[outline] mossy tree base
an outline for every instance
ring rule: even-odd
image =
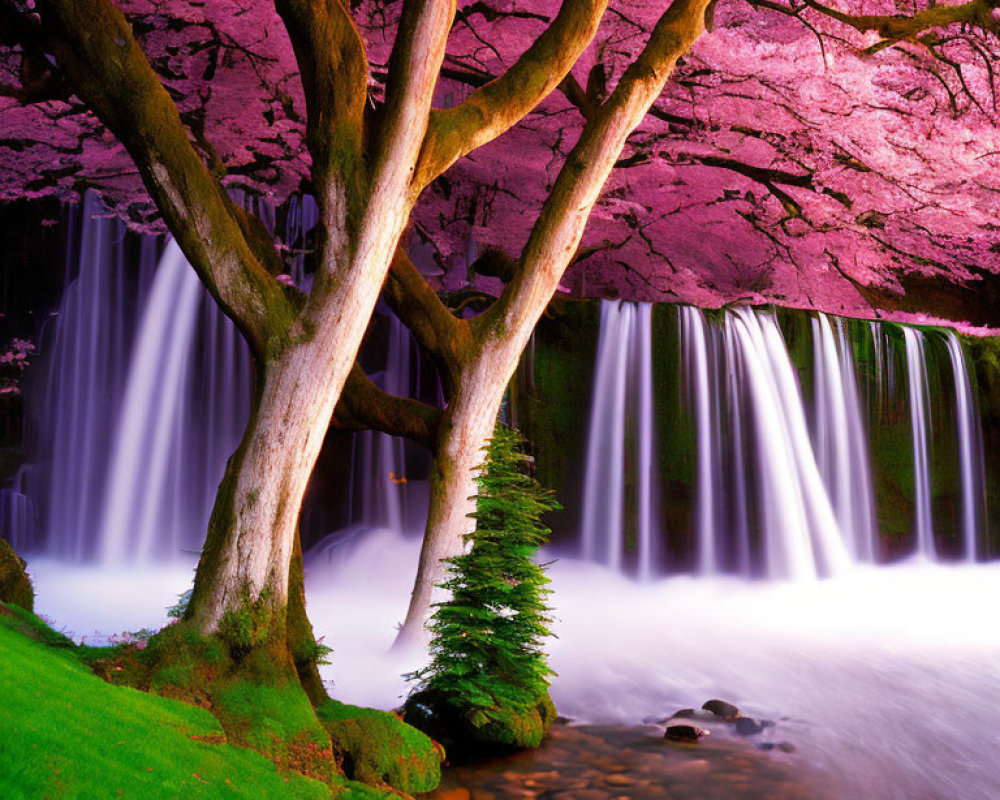
[[[408,698],[403,710],[403,720],[441,743],[452,761],[458,762],[485,759],[519,750],[536,748],[541,744],[556,718],[557,712],[549,694],[545,693],[533,707],[520,707],[498,704],[492,711],[489,720],[478,726],[442,693],[428,690],[415,693]]]

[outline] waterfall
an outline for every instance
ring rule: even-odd
[[[38,531],[19,535],[28,548],[68,561],[99,560],[110,563],[173,557],[201,546],[216,487],[248,417],[251,379],[248,351],[231,322],[223,316],[173,242],[158,259],[159,240],[149,236],[134,240],[89,193],[83,203],[80,241],[69,249],[66,290],[53,324],[42,339],[39,358],[29,371],[44,393],[34,401],[37,436],[32,459],[32,479],[24,489],[28,502],[38,507]]]
[[[170,510],[161,507],[174,501],[166,492],[176,436],[183,418],[185,362],[191,347],[201,286],[175,241],[170,241],[160,262],[130,361],[128,380],[115,433],[108,479],[104,494],[104,508],[99,527],[102,560],[111,562],[176,552],[183,543],[172,536],[166,542],[162,523]]]
[[[946,342],[951,363],[956,393],[956,409],[961,489],[961,529],[966,561],[976,561],[977,545],[984,517],[984,502],[982,433],[978,409],[973,396],[965,356],[957,335],[952,331],[947,331]]]
[[[622,568],[628,525],[634,521],[639,575],[650,576],[654,571],[656,533],[656,503],[653,449],[654,443],[652,412],[652,317],[650,305],[602,300],[597,364],[594,381],[594,400],[590,416],[581,539],[584,557],[616,569]],[[627,456],[630,451],[637,466],[635,477],[635,516],[627,512]],[[634,431],[629,431],[628,420],[635,419]]]
[[[696,307],[678,307],[679,391],[693,429],[690,478],[692,493],[693,569],[703,576],[726,572],[790,579],[811,579],[841,572],[855,563],[876,563],[889,552],[879,540],[869,428],[885,425],[897,426],[881,446],[889,446],[905,435],[895,385],[898,338],[886,330],[901,331],[909,385],[909,441],[912,445],[915,550],[927,559],[937,560],[931,514],[931,402],[925,334],[915,327],[854,323],[822,313],[811,316],[807,332],[811,348],[811,393],[803,395],[800,371],[810,369],[805,359],[797,368],[773,311],[732,308],[711,319]],[[649,309],[641,304],[604,301],[602,305],[587,446],[581,537],[582,557],[620,571],[634,549],[640,575],[655,574],[656,514],[648,510],[657,495],[651,397],[653,350]],[[955,386],[960,531],[966,560],[975,560],[984,524],[985,484],[981,426],[959,337],[948,331],[944,336]],[[898,456],[891,450],[884,455],[898,469]],[[629,537],[634,514],[638,537]]]
[[[656,554],[656,510],[657,497],[654,490],[656,478],[654,452],[655,435],[653,423],[652,334],[652,306],[648,304],[639,304],[637,313],[638,345],[635,351],[636,360],[631,367],[634,373],[638,373],[637,401],[638,405],[637,448],[637,463],[639,478],[637,489],[637,532],[638,574],[641,579],[650,579],[654,573]]]
[[[709,365],[708,344],[710,332],[702,311],[693,307],[681,307],[681,342],[688,356],[688,367],[691,378],[689,403],[695,408],[697,439],[696,513],[699,571],[706,575],[717,569],[716,536],[716,490],[719,467],[715,459],[717,419],[714,387]]]
[[[852,556],[858,561],[871,562],[875,560],[876,545],[874,501],[865,425],[862,415],[852,348],[845,331],[844,321],[819,314],[812,322],[814,357],[815,435],[817,458],[825,485],[829,488],[838,522]]]
[[[929,456],[929,443],[930,417],[923,333],[917,329],[904,327],[903,331],[906,351],[909,395],[909,403],[912,431],[914,475],[916,547],[917,554],[932,560],[936,557],[932,519]]]
[[[753,415],[757,438],[757,455],[765,536],[767,572],[771,577],[803,578],[836,572],[846,566],[847,558],[841,534],[836,523],[827,491],[823,484],[808,433],[801,393],[776,320],[772,315],[754,312],[746,308],[728,312],[726,322],[732,325],[746,366],[746,391],[753,403]]]
[[[0,490],[0,530],[17,553],[27,551],[35,541],[38,517],[38,507],[30,492],[28,478],[34,473],[30,465],[21,465],[10,487]]]
[[[350,512],[350,523],[367,527],[383,527],[402,532],[407,518],[405,505],[407,482],[403,439],[367,429],[355,435],[353,448],[354,452],[351,481],[354,492],[358,495],[356,504]],[[384,369],[372,375],[372,380],[381,388],[391,394],[406,397],[411,396],[411,355],[412,340],[408,330],[395,315],[390,314],[388,339]]]

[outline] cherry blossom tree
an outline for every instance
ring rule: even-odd
[[[1,199],[99,188],[116,211],[143,229],[169,228],[213,296],[247,336],[257,365],[256,410],[219,493],[189,615],[202,631],[213,631],[227,612],[263,595],[283,614],[296,520],[306,480],[338,399],[342,424],[371,425],[423,441],[435,449],[431,512],[406,631],[419,630],[440,557],[453,551],[465,526],[474,464],[533,324],[560,286],[578,295],[665,299],[711,305],[733,302],[775,302],[858,315],[930,313],[988,324],[1000,272],[997,229],[996,20],[989,2],[923,7],[862,0],[826,5],[795,0],[676,0],[671,5],[634,0],[358,2],[278,0],[276,8],[244,1],[154,3],[148,0],[3,0],[0,6]],[[352,361],[382,283],[387,298],[439,365],[448,402],[443,412],[380,394]],[[316,283],[307,298],[281,285],[281,246],[226,193],[233,186],[280,201],[296,190],[314,193],[321,207]],[[479,313],[467,320],[440,301],[441,288],[460,293]],[[691,49],[706,22],[714,30]]]
[[[280,25],[247,28],[252,36],[284,37],[295,56],[298,105],[277,80],[260,116],[288,135],[276,134],[249,153],[239,146],[229,161],[267,179],[269,168],[258,161],[308,156],[308,180],[321,208],[316,277],[304,298],[277,281],[281,261],[262,225],[233,202],[220,177],[230,170],[226,151],[213,146],[209,119],[225,102],[214,103],[218,69],[233,45],[252,65],[269,58],[237,45],[223,28],[202,20],[197,38],[178,46],[173,34],[193,30],[182,6],[166,19],[155,6],[116,6],[108,0],[40,0],[36,5],[10,0],[3,5],[12,120],[54,129],[53,140],[68,129],[79,154],[94,182],[135,179],[114,166],[128,156],[159,214],[218,304],[234,320],[250,345],[256,368],[255,402],[248,428],[219,489],[186,618],[201,634],[217,633],[242,651],[267,652],[292,667],[287,628],[291,573],[293,612],[299,604],[295,526],[305,486],[390,264],[397,264],[403,288],[414,270],[397,246],[422,191],[455,162],[511,128],[557,87],[595,35],[607,1],[567,2],[505,72],[452,107],[433,109],[432,100],[456,18],[455,2],[428,0],[402,3],[378,62],[384,61],[384,84],[372,90],[368,45],[347,8],[338,1],[276,0]],[[581,240],[589,213],[632,130],[662,91],[674,64],[700,33],[707,0],[677,0],[662,13],[603,107],[588,121],[537,217],[518,271],[493,311],[462,327],[450,326],[454,356],[461,355],[460,387],[441,422],[437,458],[446,490],[465,484],[493,423],[501,395],[525,341]],[[28,189],[43,191],[60,177],[51,171],[37,180],[25,180],[31,158],[21,158],[21,180]],[[466,503],[449,495],[439,506],[449,515]],[[169,70],[179,49],[186,55],[180,79]],[[14,147],[52,149],[52,143],[35,140]],[[126,212],[143,222],[143,212],[129,203]],[[407,296],[428,300],[422,286]],[[184,78],[201,74],[195,87]]]

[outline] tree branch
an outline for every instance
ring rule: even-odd
[[[489,311],[472,321],[475,333],[486,337],[493,328],[511,330],[533,326],[533,315],[552,295],[579,245],[592,208],[620,155],[628,136],[641,121],[662,91],[679,57],[687,51],[702,32],[708,0],[675,0],[661,17],[641,53],[625,72],[609,98],[587,122],[579,138],[562,167],[521,256],[521,268]]]
[[[392,310],[414,335],[421,346],[431,354],[442,373],[447,384],[451,385],[460,368],[465,350],[471,342],[471,332],[467,322],[455,317],[426,282],[402,248],[398,248],[392,262],[383,293]]]
[[[430,449],[434,447],[440,422],[441,412],[437,409],[413,399],[399,397],[385,392],[367,377],[356,361],[345,384],[333,421],[335,427],[345,430],[358,430],[373,429],[392,435],[405,437]]]
[[[887,40],[897,41],[910,38],[932,28],[944,27],[956,23],[966,23],[994,33],[1000,32],[1000,23],[992,15],[993,8],[987,0],[975,0],[959,5],[948,5],[932,6],[910,15],[855,15],[846,13],[811,0],[804,0],[808,7],[862,33],[874,31]]]
[[[290,307],[279,286],[262,266],[246,240],[226,192],[197,155],[174,105],[137,43],[123,14],[108,0],[38,0],[46,41],[78,94],[127,149],[172,233],[201,279],[226,313],[236,322],[258,357],[266,353],[268,339],[283,325],[291,322]]]
[[[307,107],[306,143],[312,158],[312,175],[322,222],[321,262],[341,267],[349,256],[348,244],[363,215],[366,187],[363,133],[363,121],[367,92],[367,59],[361,38],[348,11],[340,0],[275,0],[275,6],[288,31],[299,68]]]
[[[414,192],[418,194],[457,160],[511,128],[559,85],[594,37],[609,0],[563,0],[560,10],[551,24],[521,56],[505,74],[476,90],[460,105],[450,109],[435,110],[432,114],[413,184]]]
[[[411,205],[423,187],[416,180],[417,160],[429,129],[432,97],[444,58],[448,35],[455,16],[456,0],[404,0],[402,16],[390,59],[385,106],[380,125],[380,151],[378,157],[375,193],[397,186],[405,179],[411,188]]]

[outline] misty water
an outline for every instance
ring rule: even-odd
[[[548,645],[556,673],[551,693],[562,714],[580,722],[640,723],[717,696],[735,702],[744,713],[777,721],[763,736],[797,746],[792,761],[821,771],[846,796],[891,800],[992,800],[1000,795],[995,703],[1000,694],[1000,629],[994,621],[1000,564],[947,567],[922,562],[881,568],[859,567],[834,579],[803,583],[678,576],[640,583],[598,565],[561,557],[551,568],[556,636]],[[397,706],[408,687],[400,675],[422,664],[421,653],[389,653],[396,626],[404,615],[418,550],[417,540],[386,530],[365,533],[331,563],[312,565],[307,576],[309,612],[317,631],[335,651],[323,673],[337,699],[389,709]],[[40,559],[30,563],[39,593],[39,610],[80,637],[95,629],[108,633],[165,623],[164,606],[190,583],[190,568],[93,568]]]
[[[555,638],[550,641],[554,699],[562,714],[579,722],[640,724],[719,696],[778,724],[750,743],[790,741],[797,752],[771,755],[821,775],[836,797],[878,800],[993,800],[1000,795],[993,702],[1000,696],[1000,628],[993,619],[1000,594],[1000,562],[977,563],[984,534],[982,435],[961,344],[953,333],[905,327],[892,344],[887,327],[816,315],[809,319],[814,367],[810,392],[796,370],[775,313],[738,307],[710,317],[696,308],[675,308],[685,406],[694,431],[691,552],[686,563],[671,563],[661,513],[653,387],[652,309],[642,304],[604,302],[580,487],[563,487],[582,496],[584,525],[549,553]],[[37,610],[78,640],[101,643],[119,632],[161,627],[175,598],[189,588],[214,489],[249,409],[246,349],[203,295],[175,248],[144,244],[139,269],[123,269],[116,224],[96,217],[83,225],[78,264],[38,366],[36,458],[0,497],[6,530],[26,553],[37,590]],[[407,604],[416,567],[425,487],[392,479],[406,473],[404,447],[382,434],[356,436],[351,451],[346,531],[334,532],[307,554],[307,597],[313,626],[335,653],[323,673],[335,698],[388,709],[399,705],[408,688],[402,676],[423,663],[422,651],[389,652]],[[920,558],[887,565],[877,527],[868,433],[886,404],[905,410],[914,464],[912,549]],[[953,552],[939,555],[930,507],[932,420],[954,418],[957,505]],[[390,391],[406,393],[415,352],[401,324],[390,323],[383,369],[371,377]],[[927,349],[933,344],[953,392],[929,392]],[[864,347],[873,361],[862,382],[856,355]],[[104,320],[122,320],[117,331],[101,327]],[[151,480],[139,479],[148,461]]]

